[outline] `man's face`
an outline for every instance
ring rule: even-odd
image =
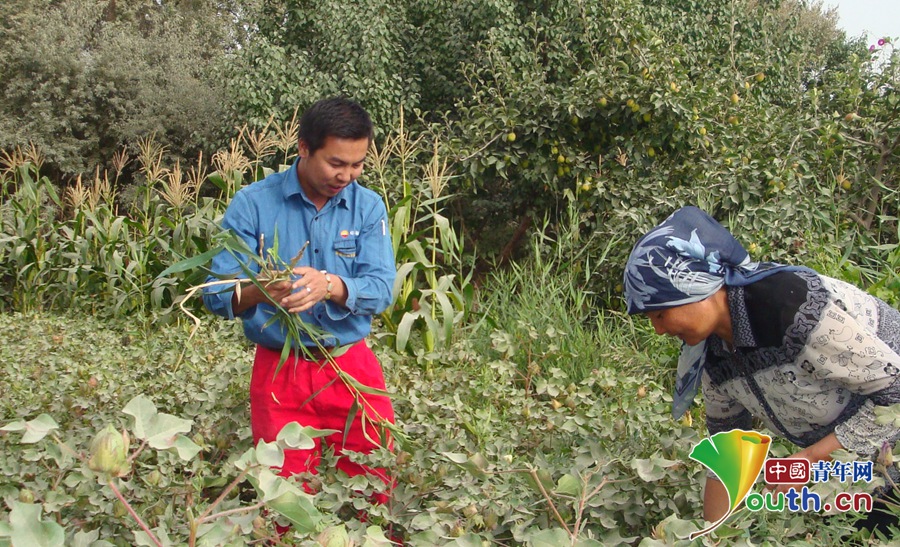
[[[366,138],[355,140],[332,137],[327,137],[322,147],[311,154],[304,140],[300,140],[298,148],[301,159],[298,169],[298,176],[301,186],[311,201],[320,207],[330,198],[335,196],[362,173],[364,162],[370,141]]]

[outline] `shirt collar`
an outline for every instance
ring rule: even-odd
[[[732,338],[734,347],[757,348],[759,344],[753,333],[744,295],[744,287],[726,286],[730,316],[732,325]]]

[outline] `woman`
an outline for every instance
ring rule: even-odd
[[[625,268],[625,293],[629,314],[647,314],[657,333],[678,337],[683,341],[672,413],[677,419],[689,408],[702,381],[709,435],[734,429],[751,429],[751,417],[757,417],[771,430],[803,448],[796,456],[814,461],[831,459],[830,453],[843,447],[868,460],[886,443],[891,448],[900,436],[900,430],[892,424],[882,425],[875,422],[875,408],[900,403],[900,312],[854,286],[820,275],[805,267],[751,262],[747,252],[726,229],[702,210],[689,206],[678,210],[636,243]],[[715,522],[728,510],[728,493],[715,476],[708,476],[704,498],[704,518]],[[885,518],[885,513],[873,510],[868,519]]]

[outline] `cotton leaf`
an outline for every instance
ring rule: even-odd
[[[55,420],[47,414],[42,414],[32,420],[25,422],[21,421],[13,422],[0,429],[0,431],[25,431],[21,440],[22,444],[32,444],[41,440],[48,434],[59,427]]]

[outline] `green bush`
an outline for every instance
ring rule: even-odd
[[[0,149],[6,150],[34,143],[40,147],[52,168],[69,176],[93,172],[97,166],[109,165],[114,153],[124,146],[135,153],[138,139],[153,134],[175,159],[192,159],[201,151],[213,151],[226,139],[230,126],[222,69],[225,58],[237,33],[224,4],[212,2],[120,2],[100,0],[54,1],[9,1],[4,7],[9,16],[0,27],[0,71],[4,76],[0,85]]]
[[[191,340],[187,329],[139,319],[114,321],[30,314],[4,314],[0,333],[8,342],[0,350],[8,370],[0,384],[4,392],[0,444],[0,543],[26,533],[57,545],[100,540],[115,545],[154,545],[127,510],[129,505],[154,536],[176,544],[243,545],[275,535],[274,524],[292,516],[297,524],[281,541],[308,546],[322,529],[343,530],[359,544],[392,534],[412,545],[465,545],[487,541],[497,545],[657,545],[679,543],[678,536],[698,528],[702,466],[688,459],[690,449],[702,436],[700,425],[671,420],[669,392],[644,373],[655,374],[653,359],[615,337],[597,340],[613,355],[632,355],[635,363],[624,371],[616,360],[595,362],[590,354],[570,355],[587,374],[578,382],[548,363],[526,380],[502,342],[485,351],[465,339],[435,353],[438,366],[422,368],[415,358],[375,345],[395,399],[399,432],[394,451],[352,456],[360,462],[388,467],[396,479],[389,504],[372,506],[367,494],[384,487],[379,480],[349,479],[333,470],[333,455],[327,453],[313,495],[295,494],[301,513],[285,513],[266,486],[265,466],[278,464],[276,447],[259,447],[251,456],[247,391],[252,354],[235,322],[205,324]],[[799,545],[837,544],[847,539],[846,518],[823,519],[816,515],[749,514],[743,511],[703,543]],[[128,433],[131,465],[120,477],[103,475],[88,465],[93,437],[109,424]],[[564,321],[557,326],[557,337],[569,336],[578,331]],[[175,432],[170,440],[149,436],[157,430]],[[610,320],[609,331],[628,326],[620,320]]]

